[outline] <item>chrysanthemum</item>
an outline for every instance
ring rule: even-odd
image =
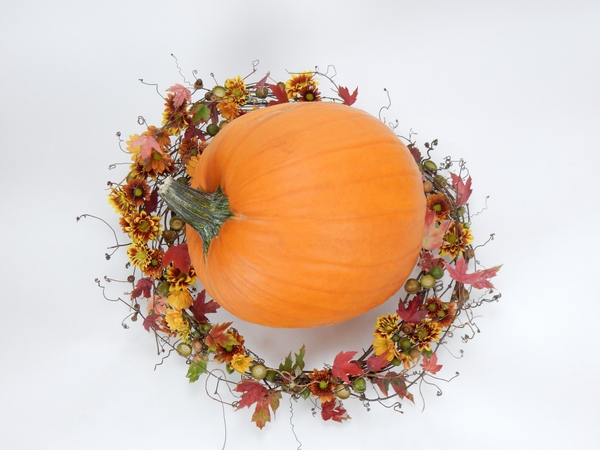
[[[132,179],[123,187],[123,191],[128,201],[136,206],[140,206],[150,199],[150,189],[148,185],[145,180],[141,179]]]
[[[194,268],[190,266],[189,272],[184,272],[175,266],[171,266],[166,269],[165,274],[165,278],[170,284],[170,291],[183,290],[187,289],[188,287],[196,282],[196,274]]]
[[[432,297],[427,299],[422,308],[422,309],[427,311],[427,318],[440,324],[442,328],[448,327],[453,321],[456,310],[454,302],[443,302],[439,297]]]
[[[196,156],[192,156],[188,161],[186,165],[186,172],[188,176],[193,177],[195,174],[196,168],[199,161],[199,157],[197,154]]]
[[[386,360],[390,361],[397,355],[398,351],[394,342],[391,338],[385,336],[381,336],[375,333],[375,337],[372,344],[376,356],[385,355]]]
[[[473,241],[473,237],[469,229],[460,224],[458,225],[454,220],[449,227],[444,237],[444,241],[440,249],[440,255],[443,256],[449,254],[453,259],[462,254],[468,245]]]
[[[399,327],[399,316],[396,314],[392,314],[388,313],[387,315],[378,317],[376,323],[376,329],[375,334],[384,337],[390,337],[398,331]]]
[[[190,158],[194,156],[201,155],[206,147],[207,143],[199,140],[197,136],[193,136],[192,138],[184,139],[183,138],[179,146],[178,151],[181,163],[187,164]]]
[[[309,379],[312,381],[308,387],[312,394],[318,397],[323,402],[333,401],[335,397],[334,390],[336,385],[331,376],[329,370],[324,370],[320,371],[316,369],[313,369],[313,373],[308,375]]]
[[[167,303],[174,308],[178,310],[189,308],[192,304],[193,300],[188,290],[187,289],[183,290],[174,291],[170,292],[167,298]]]
[[[157,128],[156,126],[150,125],[147,131],[141,134],[146,135],[153,136],[157,142],[163,150],[167,150],[170,146],[171,142],[170,139],[170,135],[168,131],[164,128]]]
[[[127,197],[124,191],[119,187],[111,187],[110,192],[108,196],[109,203],[115,210],[119,215],[124,215],[128,214],[133,210],[135,206]]]
[[[440,324],[434,321],[426,320],[421,320],[416,326],[413,332],[408,337],[415,346],[416,344],[419,351],[427,350],[431,350],[430,346],[431,342],[438,341],[442,328]]]
[[[132,134],[134,135],[130,135],[129,139],[126,143],[126,149],[131,153],[134,155],[140,152],[141,150],[141,145],[134,145],[134,142],[137,142],[140,136],[140,135],[136,134]]]
[[[301,89],[299,93],[299,100],[302,101],[312,102],[313,101],[321,101],[321,95],[318,89],[315,85],[310,85]]]
[[[150,254],[151,252],[149,247],[144,243],[135,243],[135,242],[127,248],[127,252],[129,259],[134,266],[144,271],[147,267],[151,259]]]
[[[156,248],[150,250],[150,261],[147,267],[143,271],[144,275],[151,278],[156,279],[162,276],[163,272],[162,261],[163,261],[164,253],[161,248]]]
[[[232,357],[230,364],[231,368],[242,374],[243,374],[249,370],[251,364],[254,359],[250,356],[243,354],[237,354]]]
[[[171,173],[174,169],[174,163],[169,154],[152,150],[151,157],[144,161],[139,154],[136,161],[146,175],[156,179],[157,176]]]
[[[442,193],[431,193],[427,198],[427,208],[435,212],[437,221],[441,222],[447,218],[451,210],[451,205],[449,199]]]
[[[240,116],[241,112],[238,105],[235,101],[228,99],[224,99],[217,104],[217,108],[218,108],[223,118],[227,120],[231,121]]]
[[[239,106],[245,105],[248,92],[244,81],[240,76],[225,80],[226,98],[233,102]]]
[[[290,80],[286,81],[286,90],[288,98],[294,98],[299,95],[302,90],[307,88],[311,86],[315,86],[319,83],[313,79],[313,72],[303,72],[301,73],[293,74]]]
[[[185,340],[189,337],[190,329],[189,323],[184,318],[180,310],[167,309],[165,318],[167,325],[171,331],[176,332],[180,338]]]
[[[177,134],[185,128],[192,122],[188,111],[187,110],[187,101],[184,101],[179,107],[175,107],[174,102],[174,93],[167,94],[165,101],[165,109],[163,113],[163,126],[171,135]]]
[[[224,347],[218,344],[217,345],[215,358],[214,358],[216,362],[225,362],[230,364],[234,356],[239,354],[243,355],[247,353],[243,345],[245,341],[243,336],[238,333],[235,329],[231,328],[229,332],[238,343],[237,345],[230,346]]]
[[[124,224],[123,228],[126,233],[128,233],[134,242],[147,242],[150,240],[157,240],[161,230],[160,217],[149,215],[146,211],[142,210],[142,211],[133,213],[132,215],[123,217]]]

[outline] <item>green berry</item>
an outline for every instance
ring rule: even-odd
[[[337,397],[343,400],[346,399],[350,397],[351,393],[350,389],[346,385],[340,384],[341,385],[337,385],[335,389],[335,393]]]
[[[192,352],[192,348],[188,345],[182,342],[177,345],[176,349],[179,354],[184,357],[189,357]]]
[[[253,378],[260,380],[264,379],[267,375],[267,368],[262,364],[254,364],[251,368],[251,373]]]
[[[444,274],[444,270],[442,267],[438,266],[433,266],[430,271],[430,273],[434,278],[439,280],[440,279],[442,278]]]
[[[220,98],[221,98],[225,97],[226,93],[226,89],[224,87],[220,86],[215,86],[212,90],[212,94],[217,97]]]
[[[164,297],[166,297],[169,293],[170,289],[170,285],[167,281],[162,281],[157,285],[156,290],[158,294]]]
[[[211,124],[207,126],[207,132],[210,136],[214,136],[218,133],[220,129],[218,125],[216,124]]]
[[[185,223],[182,219],[176,216],[172,217],[169,223],[169,226],[171,230],[178,231],[182,229],[184,227]]]
[[[423,168],[428,171],[433,172],[437,170],[437,166],[433,161],[429,160],[425,160],[423,163]]]
[[[401,349],[403,350],[407,350],[411,348],[411,341],[407,338],[402,338],[399,344]]]
[[[358,378],[352,381],[352,387],[356,392],[361,393],[365,391],[366,389],[366,380],[363,378]]]
[[[436,282],[436,280],[433,276],[428,274],[429,275],[425,275],[421,278],[420,283],[423,288],[428,289],[433,288]]]

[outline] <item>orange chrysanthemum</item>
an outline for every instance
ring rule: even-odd
[[[171,134],[177,134],[190,125],[191,121],[190,115],[187,109],[187,101],[184,101],[179,107],[175,107],[174,100],[174,94],[170,92],[165,100],[165,109],[163,113],[163,124],[165,129]]]
[[[127,253],[132,265],[144,271],[150,263],[151,259],[151,252],[149,247],[144,243],[135,243],[135,242],[127,248]]]
[[[451,210],[451,205],[449,200],[445,194],[441,193],[431,193],[427,198],[427,208],[435,212],[437,221],[441,222],[447,218]]]
[[[315,85],[310,85],[301,89],[299,93],[299,100],[302,101],[312,102],[313,101],[321,101],[321,95],[318,89]]]
[[[308,387],[312,394],[318,397],[323,402],[328,402],[334,400],[335,398],[334,390],[336,385],[331,376],[329,370],[324,370],[320,371],[316,369],[313,369],[313,373],[308,375],[309,379],[312,381]]]
[[[439,297],[432,297],[427,299],[422,309],[427,311],[427,318],[438,323],[443,328],[450,326],[453,321],[456,310],[455,303],[453,302],[443,302]]]
[[[245,341],[244,337],[238,333],[235,329],[231,328],[229,332],[238,343],[239,344],[228,347],[224,347],[218,344],[217,344],[215,360],[217,362],[225,362],[229,364],[231,363],[232,359],[235,355],[245,355],[246,351],[243,345]]]
[[[123,216],[121,224],[125,232],[128,233],[134,242],[147,242],[150,240],[157,240],[161,230],[160,217],[150,215],[143,210],[139,212],[135,212],[129,216]]]
[[[122,188],[128,201],[133,204],[137,206],[141,206],[150,199],[150,189],[148,185],[145,180],[141,179],[132,179]]]
[[[217,104],[217,108],[218,108],[223,118],[227,120],[231,121],[240,116],[241,112],[238,104],[234,100],[230,99],[226,99],[221,101]]]
[[[119,187],[111,187],[110,192],[108,196],[109,203],[115,210],[119,215],[123,215],[130,214],[134,210],[135,206],[129,199],[123,190]]]
[[[162,276],[163,272],[162,261],[163,261],[164,253],[159,247],[155,249],[151,249],[150,254],[150,261],[147,267],[143,271],[144,275],[151,278],[156,279]]]

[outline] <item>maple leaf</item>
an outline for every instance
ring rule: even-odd
[[[424,370],[431,373],[431,374],[435,374],[444,366],[442,365],[438,365],[437,362],[437,356],[434,352],[429,359],[426,355],[423,358],[423,362],[421,366]]]
[[[172,246],[166,251],[163,257],[163,267],[167,267],[173,261],[174,266],[183,272],[188,273],[191,266],[191,261],[188,249],[187,243],[183,243],[183,244]]]
[[[134,147],[141,147],[140,155],[144,160],[148,160],[152,154],[152,149],[156,150],[156,151],[160,152],[160,146],[154,137],[146,135],[142,135],[137,138],[131,145]]]
[[[220,306],[217,302],[211,299],[210,301],[206,302],[206,291],[202,290],[197,296],[192,305],[192,309],[194,316],[199,322],[204,323],[208,322],[208,317],[207,319],[206,314],[211,313],[215,313]]]
[[[421,252],[421,258],[419,264],[422,270],[429,271],[435,266],[443,267],[443,258],[437,258],[433,256],[433,254],[428,251]]]
[[[270,70],[263,78],[256,83],[255,87],[256,91],[263,91],[267,80],[270,75]]]
[[[179,84],[175,84],[175,85],[167,89],[168,92],[172,92],[174,94],[173,99],[173,103],[176,109],[180,107],[186,101],[191,101],[191,92],[185,87]]]
[[[356,351],[344,352],[342,351],[336,355],[331,372],[334,377],[338,378],[347,383],[351,382],[350,381],[347,375],[360,375],[364,373],[364,371],[357,363],[350,361],[356,354]]]
[[[389,364],[387,357],[387,351],[378,356],[373,356],[369,357],[366,361],[366,365],[368,370],[377,372],[382,369]]]
[[[216,324],[210,331],[205,338],[205,342],[209,347],[212,350],[216,349],[216,346],[219,345],[223,347],[238,345],[240,344],[232,334],[225,331],[231,324],[233,322],[226,322],[221,324]]]
[[[451,172],[452,183],[453,189],[457,192],[456,205],[458,206],[462,206],[466,204],[472,192],[471,186],[472,180],[470,176],[467,179],[466,183],[457,175]]]
[[[450,221],[445,221],[438,226],[437,225],[436,215],[435,211],[428,209],[425,216],[425,230],[422,242],[422,248],[426,250],[435,250],[441,247],[443,243],[443,239],[451,223]]]
[[[156,320],[162,317],[158,314],[150,314],[144,319],[143,326],[144,327],[146,331],[150,332],[150,328],[156,330],[157,326],[156,325]]]
[[[400,398],[406,398],[411,401],[414,402],[413,394],[408,393],[406,384],[404,376],[400,374],[390,371],[382,377],[377,380],[377,385],[385,396],[388,396],[388,390],[390,386],[398,394]]]
[[[493,284],[488,279],[495,276],[502,265],[496,266],[489,269],[474,272],[470,274],[467,274],[467,264],[463,258],[456,259],[456,267],[452,267],[449,263],[443,262],[451,278],[461,283],[471,285],[478,289],[488,288],[492,289],[494,288]]]
[[[269,102],[269,106],[270,106],[282,103],[288,103],[289,101],[287,95],[284,88],[283,88],[278,84],[268,84],[268,86],[277,99],[278,100],[272,100]]]
[[[419,310],[421,303],[421,296],[417,295],[410,301],[407,307],[405,307],[404,302],[400,299],[398,306],[397,313],[404,322],[411,323],[417,323],[427,316],[427,311],[423,311]]]
[[[150,214],[155,211],[158,203],[158,188],[154,188],[151,193],[150,196],[149,200],[145,201],[144,204],[144,209],[146,213]]]
[[[357,96],[358,92],[358,88],[356,88],[352,94],[350,94],[348,88],[340,86],[338,90],[338,96],[343,100],[343,104],[350,106],[355,103]]]
[[[279,406],[279,401],[281,398],[281,393],[272,389],[268,389],[260,383],[253,380],[245,379],[240,381],[234,390],[242,393],[237,409],[244,407],[250,407],[254,404],[256,404],[255,410],[252,417],[252,421],[261,429],[271,420],[271,416],[270,409],[274,414]]]
[[[201,122],[205,122],[209,119],[211,112],[210,108],[206,104],[202,103],[196,103],[191,110],[193,124],[197,124]]]
[[[143,295],[146,299],[151,297],[151,290],[153,283],[151,278],[142,278],[137,281],[134,289],[131,294],[131,298],[134,299],[139,297]]]
[[[193,361],[189,366],[186,376],[189,380],[190,383],[197,381],[203,373],[206,373],[207,362],[202,360]]]
[[[295,360],[292,362],[291,351],[285,359],[284,362],[279,365],[279,371],[291,373],[295,373],[297,369],[301,371],[304,369],[305,364],[303,359],[305,355],[305,346],[303,345],[299,351],[299,353],[295,353]]]
[[[415,160],[418,164],[421,162],[422,156],[419,149],[412,144],[410,144],[409,146],[408,144],[408,149],[411,154]]]
[[[341,422],[345,420],[350,419],[350,417],[340,401],[336,399],[328,402],[322,402],[321,407],[321,415],[323,420],[333,420],[337,422]]]

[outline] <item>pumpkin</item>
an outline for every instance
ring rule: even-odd
[[[386,301],[400,288],[415,266],[423,239],[425,204],[421,174],[411,154],[389,127],[374,117],[356,108],[328,102],[282,104],[250,112],[227,125],[214,137],[202,155],[191,180],[191,188],[171,180],[161,187],[160,195],[187,224],[186,234],[191,261],[208,294],[229,312],[246,321],[272,327],[312,327],[334,324],[357,316]]]

